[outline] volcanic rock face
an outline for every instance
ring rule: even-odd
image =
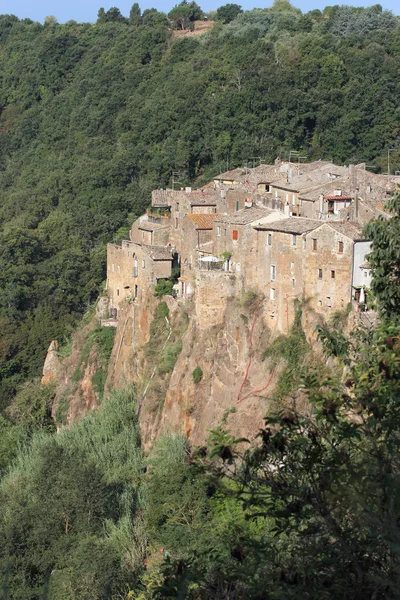
[[[58,343],[55,339],[50,344],[47,353],[43,368],[43,375],[41,381],[42,384],[45,385],[53,381],[56,381],[60,372],[61,364],[57,353],[58,351]]]

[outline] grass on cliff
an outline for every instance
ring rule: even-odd
[[[101,399],[104,391],[104,387],[107,375],[107,368],[113,347],[115,334],[115,329],[106,327],[95,327],[88,335],[80,356],[79,361],[72,378],[74,383],[78,383],[82,378],[92,349],[95,351],[100,365],[92,379],[95,390]]]
[[[174,312],[171,317],[167,305],[164,301],[159,303],[155,311],[154,318],[150,328],[150,337],[148,342],[145,346],[144,351],[146,362],[146,372],[145,381],[150,381],[147,392],[154,400],[154,408],[156,409],[161,405],[164,400],[166,391],[168,387],[169,380],[182,349],[182,338],[187,329],[189,321],[187,313],[181,310]]]
[[[282,360],[285,361],[285,369],[280,373],[276,389],[276,397],[281,398],[295,390],[300,382],[301,373],[305,358],[310,348],[303,330],[301,321],[302,317],[302,311],[297,307],[294,321],[289,333],[287,336],[282,335],[275,339],[269,347],[264,351],[264,358],[271,358],[271,368],[277,367]]]

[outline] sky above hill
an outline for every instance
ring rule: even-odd
[[[60,23],[71,20],[92,22],[96,20],[98,9],[102,6],[107,10],[113,6],[117,6],[123,15],[128,16],[134,0],[115,0],[110,3],[103,0],[70,0],[66,2],[54,2],[54,0],[37,0],[33,3],[29,0],[1,0],[0,5],[0,13],[5,14],[14,14],[20,18],[30,18],[36,21],[43,22],[45,17],[49,15],[54,15]],[[318,0],[296,0],[292,3],[304,12],[317,8],[322,9],[324,5],[347,4],[354,6],[369,6],[375,4],[380,0],[365,2],[360,1],[340,2],[333,0],[322,5]],[[139,3],[142,9],[154,7],[161,11],[168,12],[179,0],[143,0]],[[253,8],[264,8],[272,5],[272,1],[254,0],[236,0],[246,10]],[[235,0],[202,0],[197,2],[206,11],[212,10],[230,1],[235,2]],[[380,2],[384,9],[392,10],[396,14],[400,14],[400,6],[397,0],[385,0]]]

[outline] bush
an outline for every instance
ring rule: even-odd
[[[160,298],[166,295],[172,295],[173,289],[173,285],[174,285],[172,281],[164,279],[160,279],[162,280],[159,280],[155,287],[155,296],[159,298]]]
[[[192,373],[193,381],[196,385],[200,382],[203,376],[203,372],[201,368],[197,366]]]

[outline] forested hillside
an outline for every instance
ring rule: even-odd
[[[386,164],[387,147],[396,148],[400,125],[399,84],[400,46],[398,18],[377,5],[365,10],[337,6],[304,14],[283,0],[277,0],[271,8],[240,13],[238,7],[217,12],[216,25],[204,36],[173,40],[173,29],[178,23],[153,9],[142,12],[134,4],[129,18],[123,18],[118,9],[100,10],[96,24],[71,22],[61,25],[49,17],[44,25],[9,15],[0,16],[0,321],[2,336],[0,350],[1,406],[7,406],[20,381],[39,374],[49,340],[67,335],[84,309],[94,300],[105,277],[105,243],[123,234],[135,215],[141,214],[149,202],[151,188],[170,185],[172,171],[179,171],[181,182],[204,181],[212,174],[243,163],[255,156],[271,162],[278,155],[286,157],[290,149],[299,150],[311,159],[330,158],[338,162],[366,161],[380,168]],[[400,154],[391,153],[393,168]]]

